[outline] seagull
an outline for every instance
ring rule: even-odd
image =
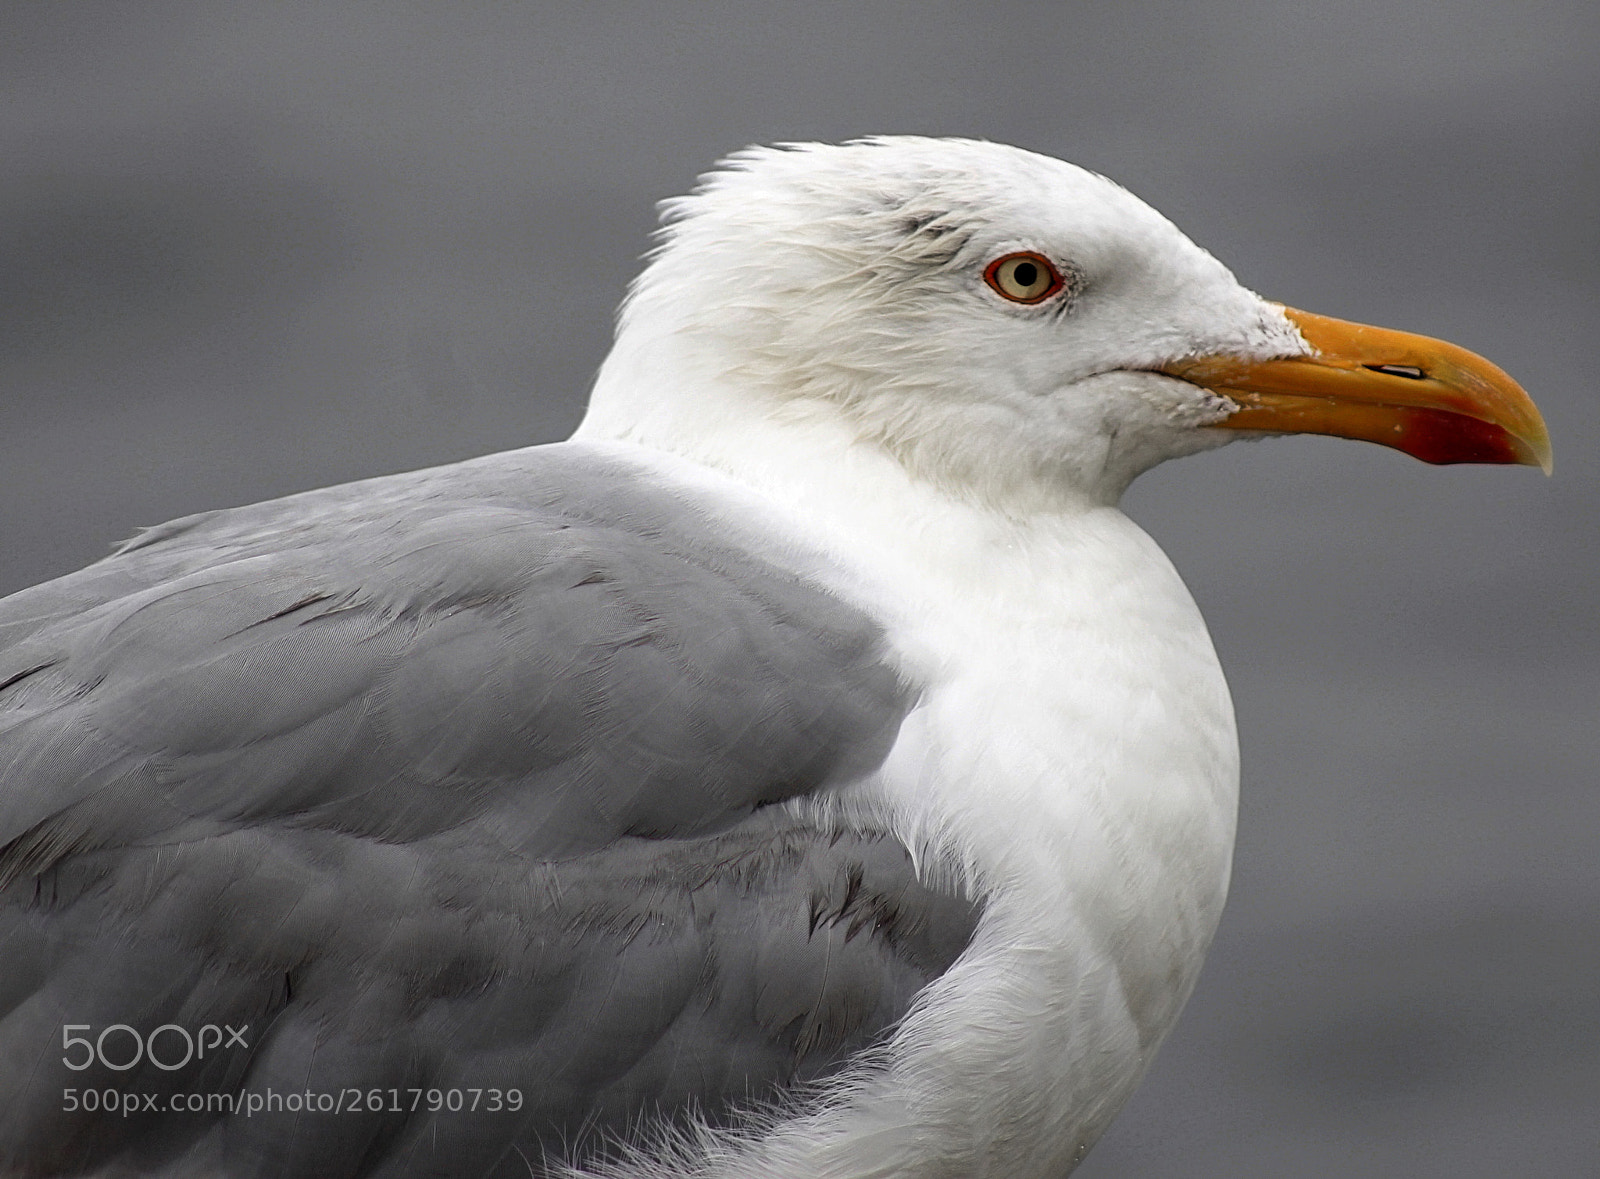
[[[1231,700],[1201,616],[1162,551],[1116,507],[1130,480],[1162,461],[1269,434],[1314,433],[1378,442],[1430,462],[1551,464],[1545,425],[1523,390],[1489,362],[1447,343],[1313,315],[1263,300],[1151,208],[1101,175],[990,141],[886,137],[740,151],[665,209],[657,247],[627,298],[583,422],[571,440],[187,517],[143,531],[97,564],[0,601],[0,1170],[11,1176],[313,1177],[1061,1177],[1075,1167],[1137,1086],[1192,990],[1225,900],[1235,828],[1238,756]]]

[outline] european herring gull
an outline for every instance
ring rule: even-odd
[[[186,518],[145,531],[99,564],[0,601],[0,1162],[6,1175],[393,1177],[557,1174],[808,1177],[1061,1177],[1080,1160],[1139,1082],[1193,987],[1227,891],[1239,771],[1232,706],[1202,618],[1164,555],[1116,506],[1131,479],[1158,463],[1254,433],[1315,432],[1378,441],[1428,460],[1549,464],[1548,440],[1535,407],[1502,371],[1452,345],[1314,316],[1265,301],[1125,189],[1075,166],[985,141],[883,138],[740,152],[667,210],[659,247],[629,296],[585,419],[573,440]]]

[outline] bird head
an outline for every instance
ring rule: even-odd
[[[1246,434],[1312,432],[1378,441],[1432,462],[1515,462],[1549,466],[1549,443],[1537,410],[1516,383],[1484,359],[1442,342],[1302,313],[1260,298],[1156,211],[1110,180],[1053,158],[982,141],[886,137],[845,144],[753,148],[730,157],[689,196],[665,203],[660,243],[621,312],[616,349],[599,376],[587,429],[685,448],[730,422],[841,424],[849,441],[882,449],[916,475],[964,496],[1011,505],[1064,495],[1112,503],[1135,476],[1165,459],[1209,449]]]

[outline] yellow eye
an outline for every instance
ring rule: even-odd
[[[992,262],[985,270],[984,277],[989,286],[1006,299],[1023,304],[1036,304],[1055,294],[1062,288],[1063,282],[1059,273],[1050,261],[1041,255],[1030,251],[1024,251],[1006,255]]]

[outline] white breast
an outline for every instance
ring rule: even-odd
[[[1056,1174],[1098,1137],[1135,1085],[1189,995],[1224,902],[1234,831],[1238,762],[1231,705],[1212,647],[1190,597],[1153,543],[1117,510],[1100,507],[1078,515],[989,523],[987,543],[959,545],[941,560],[923,554],[886,589],[899,602],[895,639],[921,666],[927,691],[879,778],[866,789],[933,873],[954,870],[988,900],[978,944],[928,998],[902,1036],[899,1068],[925,1108],[915,1140],[967,1137],[973,1174]]]
[[[1132,1090],[1191,990],[1225,898],[1237,793],[1237,752],[1230,702],[1208,638],[1188,595],[1155,545],[1115,509],[1097,509],[1078,517],[1034,520],[1011,546],[992,546],[975,572],[1004,592],[943,592],[914,633],[944,657],[921,710],[913,715],[880,783],[905,831],[971,875],[990,907],[977,946],[925,1009],[921,1069],[958,1075],[924,1078],[929,1090],[962,1095],[934,1124],[965,1116],[986,1155],[973,1173],[1052,1175],[1096,1138]],[[1016,1141],[988,1140],[983,1127],[1030,1126]]]

